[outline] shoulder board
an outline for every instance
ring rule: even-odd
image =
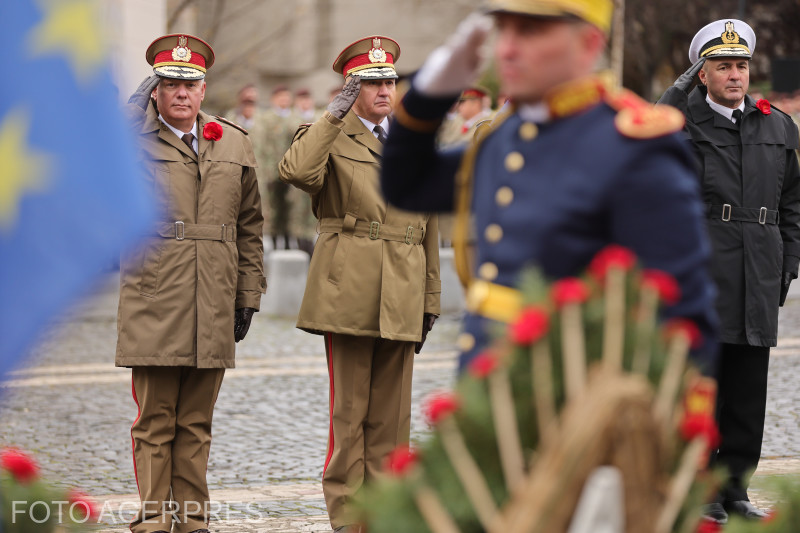
[[[648,139],[660,137],[680,131],[684,127],[685,117],[679,110],[671,106],[660,104],[653,105],[642,99],[634,93],[625,89],[607,94],[606,103],[618,112],[614,122],[618,131],[624,136],[636,139]]]
[[[301,124],[296,131],[292,139],[292,143],[296,142],[299,139],[308,131],[309,127],[313,125],[313,123],[304,123],[306,124]]]
[[[223,117],[219,116],[215,116],[213,117],[221,122],[222,122],[235,128],[240,131],[246,135],[248,135],[248,131],[246,129],[239,125]]]

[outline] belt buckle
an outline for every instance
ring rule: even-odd
[[[370,224],[369,237],[372,240],[376,240],[379,238],[380,228],[380,223],[376,221],[372,221]]]
[[[185,225],[183,221],[177,221],[174,223],[175,229],[175,240],[181,241],[185,239]]]
[[[732,208],[730,204],[723,204],[722,209],[722,213],[721,220],[726,222],[730,221],[731,217]]]
[[[412,244],[414,228],[412,226],[408,226],[407,229],[405,237],[405,244]]]
[[[759,212],[759,216],[758,223],[762,225],[766,224],[766,219],[768,211],[766,207],[761,207]]]
[[[221,227],[221,242],[226,242],[226,235],[227,237],[226,230],[226,224],[222,224]]]

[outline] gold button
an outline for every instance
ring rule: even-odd
[[[498,274],[498,269],[495,263],[487,262],[482,264],[479,268],[478,273],[480,277],[484,280],[488,281],[492,281],[497,278]]]
[[[468,333],[463,333],[458,336],[456,341],[457,347],[463,352],[470,351],[474,347],[476,342],[475,337]]]
[[[497,224],[489,224],[486,228],[484,234],[488,242],[492,243],[496,243],[502,239],[503,235],[503,230],[501,226]]]
[[[497,190],[495,199],[497,204],[502,207],[508,206],[513,200],[514,196],[513,190],[510,187],[504,186]]]
[[[524,165],[524,157],[520,153],[515,151],[508,154],[505,159],[505,168],[510,172],[516,172],[520,170]]]
[[[533,123],[529,122],[525,122],[520,126],[519,131],[520,138],[526,141],[530,141],[537,137],[538,133],[538,127]]]

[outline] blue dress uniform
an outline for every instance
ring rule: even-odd
[[[544,103],[547,120],[538,124],[524,119],[525,111],[511,108],[499,115],[488,134],[479,131],[470,148],[438,152],[435,147],[435,130],[453,99],[425,97],[412,87],[397,108],[395,122],[384,151],[382,187],[389,202],[408,210],[451,211],[459,202],[474,213],[477,230],[476,268],[465,268],[463,255],[457,257],[460,275],[468,287],[468,312],[460,341],[462,368],[488,344],[493,314],[481,306],[487,290],[515,287],[524,268],[537,265],[551,279],[579,275],[598,251],[613,242],[631,249],[645,267],[663,270],[673,275],[681,287],[682,299],[663,313],[667,317],[685,317],[697,323],[704,337],[703,347],[692,354],[706,374],[714,370],[717,320],[714,311],[714,289],[708,273],[710,249],[703,230],[703,212],[691,157],[676,133],[682,129],[683,119],[678,111],[664,106],[653,107],[627,91],[614,91],[597,77],[572,82],[553,91]]]

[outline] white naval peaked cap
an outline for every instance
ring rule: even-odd
[[[736,57],[751,58],[756,46],[756,37],[754,31],[746,22],[736,19],[721,19],[708,24],[695,35],[690,45],[689,52],[689,60],[693,64],[701,57],[711,58],[716,57]]]

